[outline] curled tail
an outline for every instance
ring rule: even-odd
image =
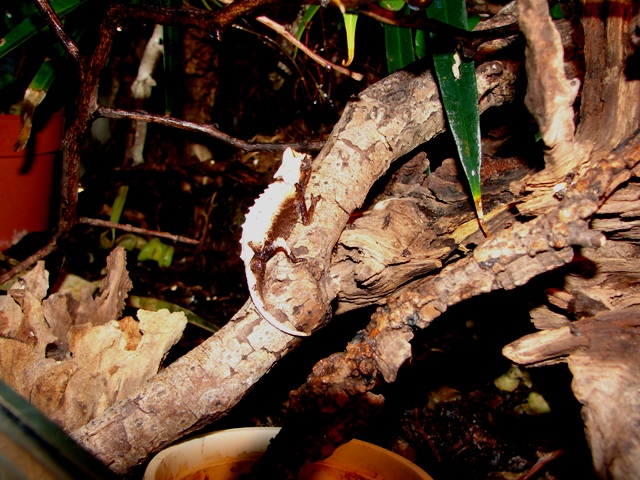
[[[256,309],[261,316],[276,329],[293,336],[303,337],[310,336],[307,333],[290,328],[280,322],[270,313],[268,311],[264,303],[256,277],[253,273],[250,268],[247,268],[247,281],[251,298]]]

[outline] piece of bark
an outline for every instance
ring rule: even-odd
[[[565,74],[564,53],[560,35],[551,18],[546,0],[519,0],[517,4],[519,25],[526,39],[525,58],[525,66],[527,73],[527,93],[525,97],[525,104],[535,119],[540,129],[540,135],[547,149],[545,153],[545,175],[558,170],[559,178],[563,178],[573,167],[573,158],[565,158],[566,152],[573,150],[575,126],[573,105],[579,92],[580,83],[579,79],[567,79]]]
[[[352,227],[345,230],[341,236],[331,269],[332,277],[340,279],[340,284],[338,298],[340,302],[338,313],[380,302],[401,285],[419,275],[423,275],[442,266],[441,258],[452,251],[453,246],[443,246],[437,250],[429,248],[437,236],[426,224],[424,217],[412,199],[391,199],[379,203],[364,217],[354,222]]]
[[[374,206],[346,227],[336,247],[331,266],[331,274],[340,284],[336,314],[376,303],[381,304],[386,297],[414,279],[441,268],[444,262],[452,259],[457,249],[464,249],[466,245],[479,242],[482,236],[477,230],[477,221],[467,193],[460,181],[459,171],[454,159],[447,159],[431,175],[426,175],[426,156],[420,154],[400,168]],[[510,181],[526,176],[529,166],[517,158],[484,158],[482,171],[484,203],[488,211],[486,218],[491,231],[498,231],[514,217],[503,207],[516,199],[509,191]]]
[[[595,151],[605,155],[622,141],[632,135],[640,126],[640,102],[631,101],[640,97],[640,81],[627,75],[627,67],[634,49],[629,37],[634,11],[637,13],[637,3],[632,0],[624,0],[613,2],[595,2],[584,0],[582,20],[585,41],[584,54],[589,76],[586,80],[581,95],[580,121],[576,137],[580,143],[592,143]]]
[[[572,388],[576,397],[583,406],[582,414],[596,472],[602,478],[623,479],[636,478],[640,469],[640,399],[637,394],[640,384],[640,306],[625,309],[603,312],[558,329],[547,330],[524,337],[506,346],[502,352],[514,362],[527,365],[545,363],[561,359],[567,362],[573,375]]]
[[[627,65],[633,52],[633,46],[628,38],[634,7],[634,0],[623,0],[612,5],[607,2],[584,2],[581,20],[584,33],[584,56],[586,73],[580,99],[579,122],[576,129],[574,145],[567,145],[568,158],[573,158],[572,168],[559,170],[556,175],[550,175],[544,171],[530,180],[526,189],[532,197],[518,207],[523,214],[532,215],[541,212],[557,203],[557,192],[561,192],[582,173],[584,166],[578,158],[586,151],[593,158],[605,156],[622,140],[630,137],[640,126],[640,104],[632,99],[640,98],[640,82],[626,74]],[[514,188],[521,188],[523,184],[519,184]],[[557,90],[553,90],[548,93],[552,94]]]
[[[103,324],[120,318],[123,310],[128,293],[132,287],[132,283],[128,275],[126,268],[126,251],[121,247],[116,247],[107,258],[107,276],[102,279],[101,283],[100,290],[94,302],[89,301],[80,303],[76,316],[75,324],[90,323],[96,325]]]
[[[640,216],[640,212],[635,206],[640,198],[640,186],[635,178],[611,195],[599,209],[591,223],[591,227],[604,233],[609,240],[603,247],[597,249],[583,248],[568,267],[561,290],[555,289],[547,293],[547,305],[543,304],[531,311],[532,322],[539,329],[556,328],[567,324],[571,321],[595,315],[599,311],[625,308],[635,305],[640,305],[640,294],[635,287],[640,280],[640,248],[637,244],[637,226]]]
[[[67,431],[74,430],[99,415],[113,403],[126,397],[155,374],[170,347],[179,340],[186,325],[184,314],[171,314],[167,311],[155,312],[138,311],[139,323],[130,317],[105,323],[98,317],[99,324],[93,324],[85,320],[76,325],[74,311],[64,311],[64,307],[83,305],[63,293],[56,293],[51,297],[60,301],[43,299],[47,286],[48,273],[43,269],[45,263],[41,262],[14,285],[7,296],[0,297],[0,323],[3,327],[0,339],[0,378]],[[118,298],[117,292],[122,292],[123,278],[129,278],[123,270],[124,250],[111,252],[110,273],[103,285],[102,298]],[[119,302],[107,301],[109,308],[97,311],[113,311]],[[94,307],[97,302],[90,298],[89,304]]]
[[[527,93],[525,97],[525,104],[537,122],[544,145],[545,168],[524,181],[524,191],[530,195],[527,201],[519,206],[519,210],[527,216],[540,212],[557,202],[553,197],[557,190],[557,185],[565,181],[568,175],[587,160],[590,150],[588,145],[575,142],[575,114],[573,106],[580,88],[580,80],[576,78],[567,78],[565,70],[564,50],[560,34],[550,16],[547,0],[522,0],[517,2],[519,25],[526,39],[525,58],[525,66],[527,74]]]
[[[323,150],[314,162],[313,175],[307,189],[307,195],[320,195],[324,199],[317,203],[312,224],[307,227],[298,224],[289,239],[290,247],[306,261],[295,264],[276,256],[269,263],[268,275],[275,275],[267,282],[283,284],[278,290],[286,300],[268,299],[277,304],[300,325],[307,325],[310,329],[324,321],[330,303],[338,292],[329,275],[329,264],[334,246],[347,223],[350,213],[362,204],[371,187],[393,161],[444,130],[444,122],[436,84],[429,72],[401,71],[368,88],[349,104]],[[107,410],[102,417],[75,431],[73,437],[118,473],[126,472],[152,454],[179,438],[210,423],[226,414],[277,361],[301,342],[274,328],[260,317],[249,302],[214,336],[170,366],[134,395]],[[477,69],[481,111],[513,99],[517,63],[496,61],[482,64]]]

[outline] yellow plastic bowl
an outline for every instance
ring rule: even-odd
[[[170,447],[157,454],[148,465],[143,480],[204,480],[205,478],[219,480],[237,480],[241,474],[248,472],[251,466],[265,451],[270,441],[278,432],[280,428],[264,428],[258,427],[225,430],[198,437]],[[428,474],[411,462],[392,452],[377,446],[357,440],[352,441],[338,448],[330,458],[312,464],[307,463],[300,472],[299,480],[335,480],[348,478],[355,480],[433,480]]]

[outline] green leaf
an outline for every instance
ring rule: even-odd
[[[188,309],[167,301],[155,298],[130,295],[127,300],[127,303],[134,308],[141,308],[146,310],[157,311],[163,309],[167,309],[170,313],[179,312],[183,312],[185,315],[189,323],[193,324],[213,333],[214,333],[220,329],[220,327],[209,322]]]
[[[123,211],[127,196],[128,192],[128,186],[119,186],[118,194],[113,204],[110,215],[110,221],[116,223],[120,222],[120,218]]]
[[[518,414],[535,415],[547,414],[551,412],[551,408],[542,395],[536,392],[531,392],[527,399],[527,403],[518,405],[514,408],[514,412]]]
[[[414,43],[415,45],[415,50],[416,58],[421,59],[426,57],[428,52],[428,47],[427,49],[428,41],[428,36],[426,32],[422,30],[417,30],[415,33]]]
[[[142,248],[137,258],[138,261],[152,260],[157,262],[160,267],[167,267],[171,265],[173,256],[175,249],[172,245],[163,244],[157,237],[154,237]]]
[[[413,42],[413,37],[412,30],[408,28],[385,24],[384,26],[385,36],[385,46],[388,70],[389,74],[401,69],[415,61],[416,57]]]
[[[345,12],[343,15],[347,37],[347,42],[348,56],[347,60],[342,62],[344,66],[349,66],[352,62],[354,58],[355,54],[355,36],[358,14],[356,13]]]
[[[121,186],[118,191],[118,194],[112,206],[110,216],[110,221],[116,223],[120,222],[119,221],[125,205],[129,186]],[[115,243],[115,228],[112,228],[104,232],[100,235],[100,244],[101,248],[108,249],[112,248]]]
[[[136,235],[132,233],[127,233],[120,236],[116,239],[116,245],[121,246],[126,249],[124,250],[130,251],[143,248],[147,243],[146,239],[140,236]]]
[[[382,0],[378,2],[378,5],[387,10],[394,11],[399,11],[403,9],[407,3],[403,0]]]
[[[416,60],[416,52],[414,48],[413,29],[393,25],[383,24],[385,35],[385,50],[387,61],[388,73],[390,74],[405,67]],[[402,3],[402,8],[405,8],[405,14],[410,10],[405,2],[397,2],[393,1],[379,2],[379,4],[390,11],[399,6],[395,3]]]
[[[4,38],[0,39],[0,58],[19,46],[41,30],[48,29],[47,24],[41,16],[39,12],[34,11],[7,34]],[[61,17],[71,12],[87,0],[54,0],[50,4],[59,17]]]
[[[550,15],[553,20],[557,20],[564,19],[566,16],[560,3],[556,3],[556,4],[552,6],[549,10]]]
[[[452,53],[435,53],[433,57],[436,75],[444,108],[450,129],[453,135],[466,178],[469,184],[480,226],[485,234],[487,234],[482,208],[480,175],[481,163],[481,144],[476,80],[474,65],[472,61],[465,61],[457,51]],[[459,28],[468,29],[465,0],[435,0],[427,9],[428,16]]]
[[[40,91],[47,92],[54,80],[56,75],[51,58],[46,58],[38,70],[28,87],[29,89],[34,90]]]
[[[315,15],[320,9],[320,5],[309,5],[306,9],[300,20],[295,36],[299,40],[301,39],[304,32]],[[293,58],[296,58],[298,50],[298,47],[296,46],[294,51]]]
[[[470,17],[468,17],[468,30],[473,30],[476,26],[481,20],[482,19],[479,15],[475,14]]]

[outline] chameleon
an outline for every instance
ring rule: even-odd
[[[320,196],[311,196],[311,206],[307,208],[304,193],[311,174],[311,159],[306,155],[287,148],[283,154],[282,163],[274,176],[274,180],[258,198],[248,212],[242,227],[241,248],[241,258],[244,262],[247,281],[251,298],[259,314],[273,326],[283,332],[293,336],[309,336],[304,332],[295,330],[284,325],[271,314],[265,304],[263,294],[265,271],[268,260],[279,252],[283,252],[289,260],[296,263],[302,261],[293,254],[286,241],[300,218],[304,226],[310,223],[316,204],[321,198]]]

